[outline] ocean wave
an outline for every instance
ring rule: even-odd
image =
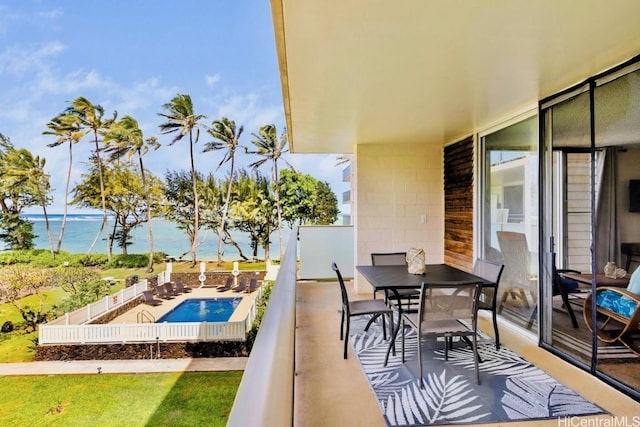
[[[75,221],[86,221],[101,222],[103,217],[102,214],[68,214],[66,220],[66,221],[70,222]],[[35,222],[44,222],[46,217],[42,214],[25,214],[20,216],[30,221]],[[64,218],[64,214],[51,214],[46,216],[50,222],[62,222]],[[115,217],[107,215],[107,219],[110,221],[113,221]]]

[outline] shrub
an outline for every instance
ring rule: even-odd
[[[41,268],[51,268],[61,266],[123,268],[143,268],[147,266],[148,260],[148,254],[140,254],[114,255],[111,262],[107,266],[108,258],[106,254],[71,254],[65,251],[61,251],[52,256],[49,250],[41,249],[34,249],[32,250],[24,250],[0,252],[0,266],[23,264]],[[154,252],[154,263],[159,264],[165,261],[167,254],[163,252]]]
[[[103,266],[107,264],[108,258],[106,254],[84,254],[80,255],[77,255],[77,261],[79,265],[86,267],[92,267]]]
[[[65,251],[61,251],[52,256],[50,251],[42,249],[35,249],[33,250],[9,251],[0,253],[0,265],[4,266],[20,264],[24,264],[42,268],[50,268],[64,265],[81,266],[100,266],[105,264],[108,257],[104,254],[71,254]]]
[[[111,259],[113,260],[104,267],[108,268],[143,268],[147,266],[148,262],[148,254],[122,254],[116,255]],[[166,254],[159,252],[155,252],[153,256],[154,263],[161,263],[165,261]]]
[[[256,337],[269,300],[270,296],[273,286],[273,281],[264,281],[263,286],[263,292],[260,298],[257,300],[256,305],[257,309],[256,313],[256,317],[253,323],[251,328],[247,334],[247,347],[250,352]]]
[[[45,250],[34,250],[32,251],[28,251],[30,256],[25,262],[33,266],[43,268],[49,268],[56,267],[63,264],[64,262],[68,260],[70,256],[69,253],[65,252],[56,253],[53,257],[50,252]]]

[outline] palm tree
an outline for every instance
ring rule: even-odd
[[[234,176],[235,157],[236,149],[240,146],[239,139],[244,130],[242,125],[237,129],[234,121],[222,116],[221,119],[213,122],[212,127],[207,129],[207,132],[217,141],[209,142],[205,145],[203,152],[225,149],[226,151],[216,170],[218,170],[225,162],[230,162],[230,169],[226,195],[219,227],[218,236],[217,262],[220,266],[222,262],[222,245],[228,213]]]
[[[95,146],[95,155],[98,171],[100,184],[101,200],[103,212],[103,219],[101,227],[97,236],[88,251],[90,253],[103,230],[107,230],[106,235],[106,242],[108,250],[108,259],[110,262],[112,254],[111,239],[107,218],[106,200],[102,161],[100,155],[99,135],[102,135],[115,121],[118,114],[114,111],[113,118],[103,119],[104,113],[104,109],[102,106],[93,104],[87,99],[83,97],[77,97],[71,104],[66,112],[74,115],[79,118],[81,128],[85,130],[85,134],[92,133]]]
[[[196,172],[194,163],[193,144],[198,142],[200,131],[200,121],[207,117],[203,115],[197,115],[194,113],[193,104],[190,96],[186,94],[178,94],[170,102],[163,105],[162,107],[166,112],[157,114],[166,119],[167,121],[159,126],[162,134],[169,134],[174,133],[175,135],[172,141],[169,145],[181,140],[185,135],[189,135],[190,155],[191,172],[194,202],[194,231],[191,242],[192,268],[196,265],[197,261],[196,256],[197,234],[200,226],[199,204],[198,197]]]
[[[105,151],[109,153],[111,161],[118,159],[125,156],[130,160],[136,155],[138,158],[143,189],[145,196],[147,208],[147,220],[149,235],[149,258],[147,268],[148,273],[153,272],[153,241],[152,214],[150,192],[147,186],[143,157],[152,147],[155,151],[161,146],[155,137],[144,139],[142,130],[140,128],[137,121],[131,116],[124,116],[121,120],[112,125],[110,130],[105,135],[105,143],[108,145]]]
[[[49,174],[44,173],[45,159],[34,155],[27,149],[16,149],[8,138],[0,133],[0,175],[2,179],[0,185],[0,192],[2,196],[0,200],[1,211],[13,222],[14,227],[5,231],[12,236],[12,249],[29,249],[33,247],[33,236],[31,223],[27,220],[21,219],[19,215],[23,208],[38,204],[43,208],[46,230],[51,254],[54,256],[54,249],[46,207],[51,201],[49,194],[50,188]]]
[[[47,206],[50,202],[50,198],[49,194],[50,188],[50,176],[43,171],[47,160],[38,156],[33,157],[28,151],[28,159],[30,167],[27,171],[35,194],[35,198],[42,208],[45,221],[45,226],[52,257],[55,257],[54,247],[50,229],[50,225],[47,210]]]
[[[68,142],[69,156],[69,161],[65,186],[63,216],[57,242],[56,251],[60,252],[65,229],[67,217],[68,200],[73,158],[73,144],[78,143],[84,135],[81,128],[80,122],[77,116],[67,113],[62,113],[51,120],[47,125],[50,130],[43,132],[43,135],[52,135],[56,136],[56,142],[46,145],[49,147],[55,147]]]
[[[263,158],[250,164],[249,167],[258,168],[266,162],[270,161],[272,165],[271,181],[274,189],[277,212],[277,217],[279,233],[280,257],[281,260],[284,251],[283,244],[282,216],[280,200],[278,162],[283,154],[289,151],[286,148],[287,142],[286,131],[284,131],[278,140],[277,131],[275,125],[267,125],[260,127],[258,134],[251,134],[255,137],[251,142],[257,147],[257,151],[248,151],[248,153],[262,156]],[[281,159],[290,167],[293,168],[285,159]]]

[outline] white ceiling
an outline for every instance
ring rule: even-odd
[[[445,144],[535,106],[537,101],[618,64],[640,53],[640,0],[362,0],[271,0],[291,149],[298,153],[351,153],[355,144],[387,142],[417,142]]]

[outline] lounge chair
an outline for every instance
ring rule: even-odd
[[[238,285],[231,290],[234,292],[241,292],[246,291],[248,286],[247,283],[246,279],[241,279]]]
[[[255,279],[251,279],[249,284],[246,290],[247,293],[251,293],[258,289],[261,285],[262,284],[259,284],[257,279],[253,278]]]
[[[234,280],[232,277],[228,277],[224,285],[221,285],[216,288],[216,289],[218,292],[222,292],[230,290],[233,286]]]
[[[166,282],[162,285],[170,296],[177,296],[181,294],[181,292],[177,291],[174,287],[173,283],[171,282]]]
[[[162,300],[154,298],[153,293],[149,290],[147,290],[142,292],[143,299],[143,303],[149,305],[153,306],[157,306],[162,304]]]
[[[184,286],[181,281],[176,281],[175,284],[175,289],[179,292],[184,293],[188,293],[192,292],[192,289],[189,287]]]
[[[168,293],[166,287],[163,285],[154,285],[154,289],[156,293],[157,296],[163,299],[173,299],[174,297],[172,294]]]

